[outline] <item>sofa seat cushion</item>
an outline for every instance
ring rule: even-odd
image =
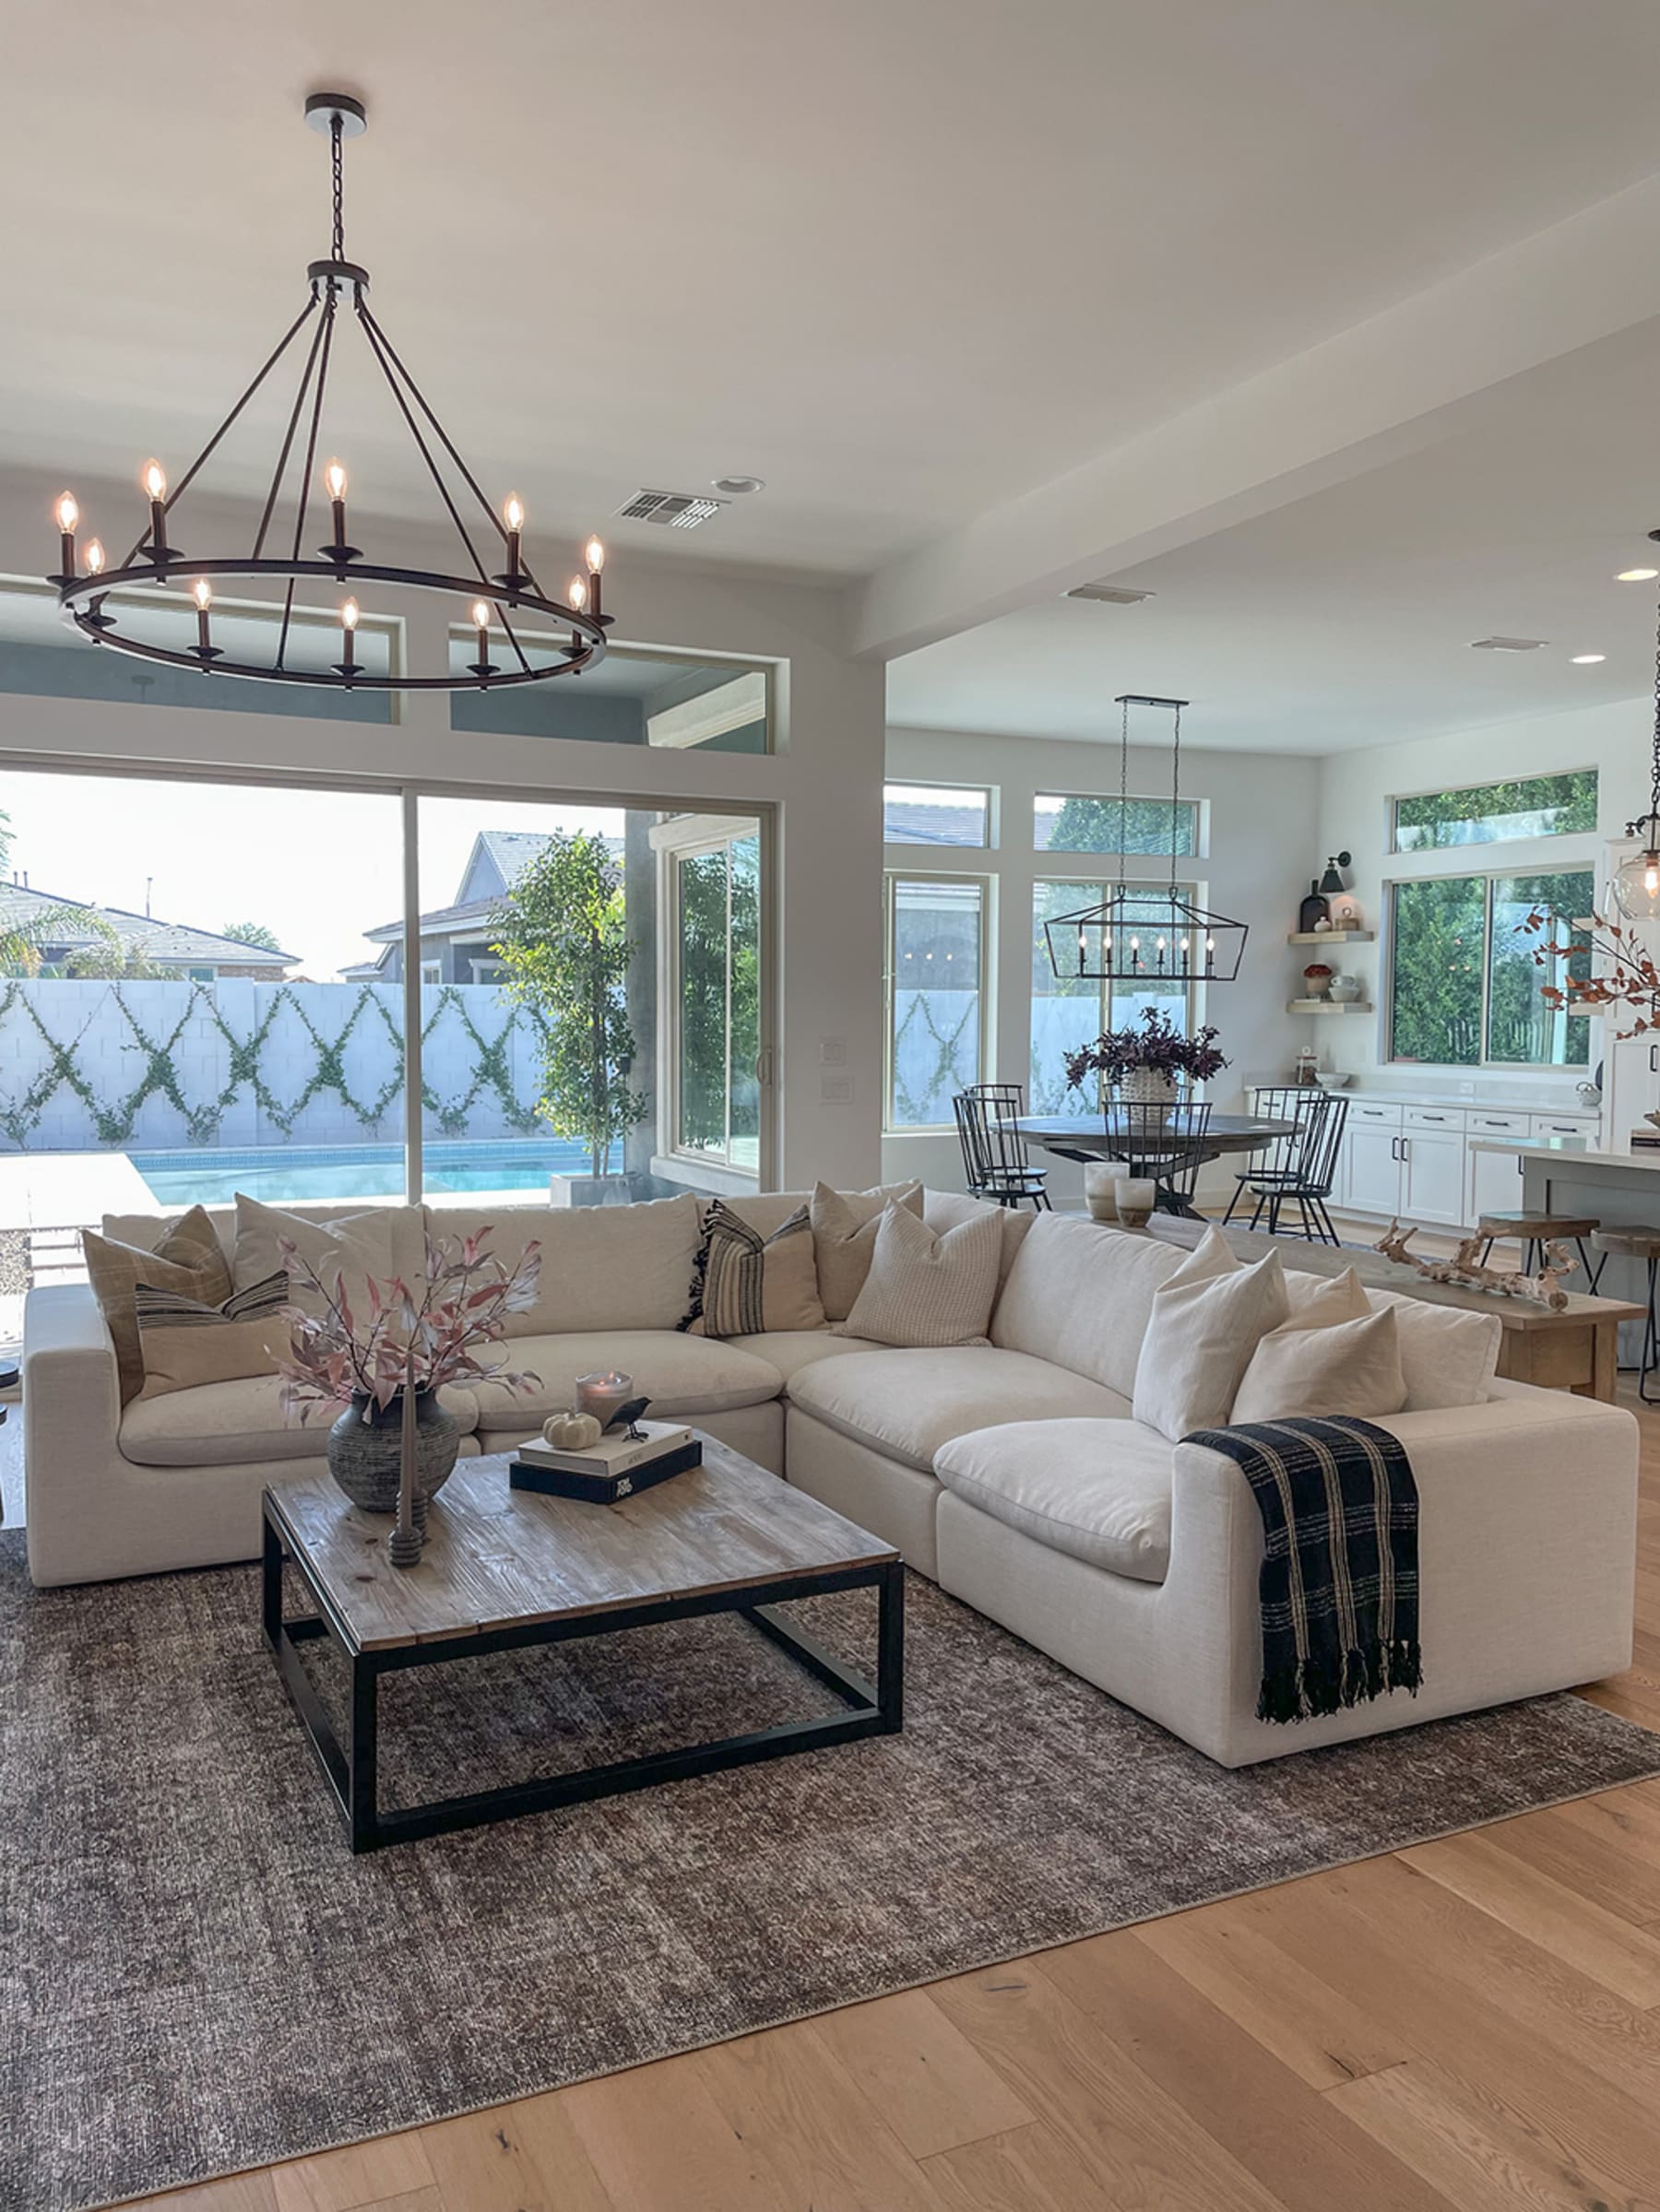
[[[660,1331],[611,1331],[515,1338],[503,1348],[514,1369],[536,1374],[540,1381],[529,1393],[516,1393],[500,1379],[468,1383],[479,1404],[480,1429],[528,1437],[556,1409],[574,1404],[578,1376],[614,1368],[632,1375],[637,1392],[651,1399],[651,1417],[683,1419],[765,1402],[779,1396],[784,1381],[778,1367],[728,1341],[692,1336],[670,1329]]]
[[[953,1439],[939,1451],[934,1469],[943,1485],[985,1513],[1042,1544],[1113,1573],[1146,1582],[1162,1583],[1169,1567],[1173,1444],[1140,1421],[1067,1420],[1024,1422],[979,1430]]]
[[[790,1402],[814,1417],[906,1464],[931,1473],[940,1449],[954,1437],[1019,1417],[1038,1420],[1083,1417],[1129,1419],[1129,1400],[1104,1386],[1027,1354],[973,1345],[923,1350],[883,1349],[827,1359],[800,1371],[790,1379]]]
[[[305,1424],[283,1414],[279,1401],[280,1380],[275,1375],[210,1383],[133,1402],[125,1411],[117,1438],[121,1454],[135,1464],[160,1467],[212,1467],[285,1460],[309,1460],[322,1457],[336,1411],[326,1406],[314,1407]],[[478,1407],[469,1390],[445,1389],[439,1400],[464,1435],[472,1434],[478,1425]]]
[[[739,1336],[727,1340],[729,1345],[748,1353],[776,1367],[783,1378],[786,1396],[796,1373],[824,1359],[881,1348],[864,1339],[850,1339],[825,1327],[817,1330],[784,1332],[777,1331]]]

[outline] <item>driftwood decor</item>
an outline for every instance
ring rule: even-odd
[[[1536,1303],[1554,1312],[1566,1308],[1570,1294],[1560,1286],[1574,1265],[1572,1258],[1561,1245],[1551,1241],[1544,1245],[1544,1264],[1536,1275],[1492,1268],[1477,1260],[1476,1255],[1483,1240],[1478,1236],[1461,1239],[1452,1258],[1431,1261],[1408,1252],[1408,1243],[1418,1232],[1417,1225],[1404,1229],[1396,1218],[1374,1248],[1391,1260],[1414,1267],[1426,1281]]]

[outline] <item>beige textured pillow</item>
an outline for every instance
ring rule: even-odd
[[[397,1272],[393,1254],[391,1217],[385,1209],[371,1210],[322,1222],[300,1217],[239,1193],[235,1195],[236,1228],[231,1274],[237,1289],[252,1289],[285,1269],[279,1240],[291,1240],[298,1257],[331,1289],[341,1283],[356,1317],[366,1306],[366,1279],[372,1275],[383,1287]],[[308,1314],[322,1315],[325,1303],[298,1272],[290,1284],[290,1303]]]
[[[1500,1351],[1504,1329],[1499,1317],[1435,1304],[1392,1292],[1370,1292],[1368,1301],[1373,1311],[1387,1307],[1395,1313],[1406,1390],[1405,1411],[1435,1410],[1487,1401]]]
[[[205,1209],[196,1205],[170,1228],[153,1250],[128,1244],[85,1229],[81,1236],[89,1283],[114,1345],[123,1405],[139,1394],[146,1378],[134,1303],[139,1281],[213,1304],[231,1294],[231,1274]]]
[[[703,1279],[694,1309],[685,1325],[689,1332],[719,1338],[765,1332],[818,1330],[824,1326],[824,1315],[818,1290],[814,1238],[807,1206],[800,1206],[771,1236],[766,1237],[717,1199],[709,1204],[700,1263]]]
[[[1133,1417],[1175,1441],[1194,1430],[1226,1425],[1241,1379],[1262,1338],[1288,1319],[1290,1309],[1277,1251],[1255,1264],[1196,1282],[1167,1285],[1156,1294],[1137,1363],[1133,1393]]]
[[[1366,1419],[1401,1412],[1406,1399],[1395,1313],[1388,1309],[1326,1326],[1286,1324],[1262,1338],[1241,1381],[1229,1416],[1234,1425],[1293,1418],[1346,1415]]]
[[[136,1286],[135,1310],[144,1365],[143,1398],[148,1399],[211,1383],[275,1375],[277,1358],[288,1350],[290,1327],[279,1316],[289,1302],[287,1274],[279,1272],[267,1281],[232,1294],[220,1303],[207,1303],[141,1283]]]
[[[1003,1227],[994,1210],[938,1234],[907,1208],[890,1201],[879,1220],[870,1272],[847,1320],[836,1325],[838,1333],[896,1346],[932,1348],[984,1341],[998,1287]]]
[[[811,1211],[820,1295],[826,1319],[833,1322],[846,1319],[868,1277],[881,1217],[889,1200],[921,1216],[923,1189],[920,1182],[848,1194],[836,1192],[820,1180],[812,1193]]]
[[[1239,1271],[1244,1264],[1235,1253],[1220,1227],[1212,1223],[1197,1246],[1182,1259],[1175,1272],[1169,1276],[1164,1287],[1168,1288],[1187,1283],[1207,1281]]]
[[[1349,1268],[1334,1278],[1322,1278],[1293,1267],[1286,1270],[1286,1285],[1291,1308],[1290,1319],[1281,1326],[1286,1329],[1321,1329],[1366,1317],[1372,1309],[1354,1268]]]

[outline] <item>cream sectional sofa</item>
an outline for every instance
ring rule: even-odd
[[[917,1571],[1226,1765],[1239,1765],[1599,1678],[1630,1663],[1634,1570],[1638,1428],[1622,1408],[1483,1378],[1462,1403],[1409,1408],[1383,1422],[1408,1448],[1419,1488],[1423,1687],[1286,1729],[1257,1721],[1259,1516],[1231,1461],[1135,1423],[1130,1396],[1154,1295],[1184,1257],[1172,1248],[1066,1217],[1004,1215],[1004,1271],[988,1343],[919,1352],[863,1343],[825,1331],[715,1341],[677,1331],[698,1231],[695,1201],[610,1209],[432,1209],[440,1233],[492,1225],[504,1255],[533,1235],[544,1242],[543,1293],[508,1349],[543,1379],[534,1398],[513,1398],[496,1384],[450,1395],[467,1451],[502,1451],[569,1398],[575,1376],[601,1364],[627,1367],[661,1414],[689,1419],[896,1544]],[[89,1289],[37,1289],[27,1303],[24,1393],[29,1556],[37,1583],[77,1582],[245,1558],[256,1552],[261,1488],[322,1453],[322,1429],[284,1424],[274,1377],[119,1404],[113,1346]],[[1450,1345],[1468,1373],[1468,1341],[1446,1337],[1461,1318],[1409,1300],[1417,1392],[1437,1395]],[[398,1264],[419,1272],[422,1211],[396,1208]],[[745,1201],[741,1208],[765,1233],[801,1201],[790,1193]],[[126,1242],[155,1243],[161,1219],[113,1217],[105,1229]],[[929,1192],[926,1217],[949,1227],[974,1201]],[[294,1207],[317,1220],[362,1208]],[[233,1220],[215,1221],[229,1250]]]

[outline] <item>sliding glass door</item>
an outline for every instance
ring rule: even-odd
[[[757,1173],[760,1157],[763,1048],[761,852],[758,827],[711,829],[701,843],[695,819],[682,818],[670,860],[671,870],[668,934],[675,991],[671,1042],[675,1152],[746,1174]]]

